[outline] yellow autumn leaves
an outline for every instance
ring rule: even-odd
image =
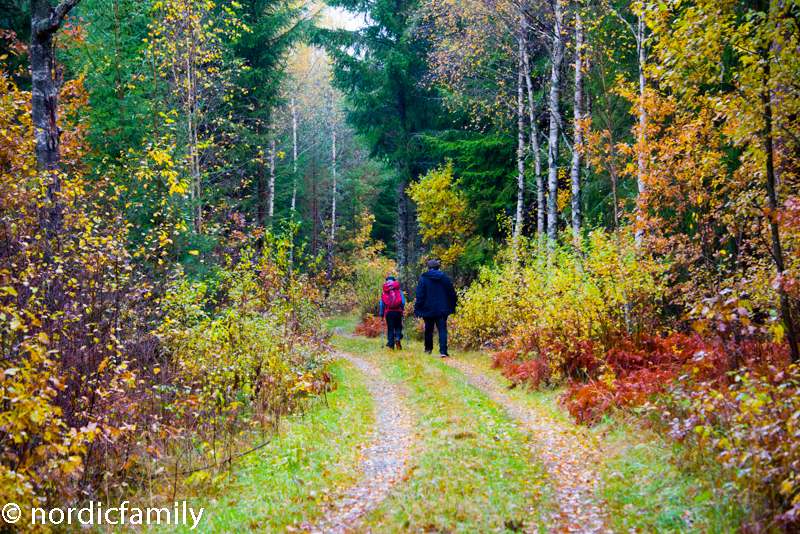
[[[417,205],[417,214],[424,243],[432,245],[432,254],[446,264],[453,266],[466,251],[466,243],[476,228],[463,194],[458,188],[459,182],[453,178],[453,164],[451,160],[444,167],[431,171],[418,182],[411,184],[408,189],[408,193]]]

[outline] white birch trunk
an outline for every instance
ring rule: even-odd
[[[557,237],[558,227],[557,211],[559,143],[559,136],[561,129],[560,94],[561,68],[564,53],[563,24],[563,9],[562,0],[555,0],[554,5],[555,20],[551,56],[551,69],[549,103],[550,119],[548,149],[548,167],[547,232],[550,242],[548,247],[554,248]]]
[[[335,115],[332,122],[332,190],[331,213],[331,223],[328,252],[328,269],[329,277],[333,278],[333,249],[335,241],[336,225],[336,211],[337,189],[337,172],[336,125]]]
[[[297,164],[298,160],[297,149],[297,121],[295,100],[293,95],[291,98],[292,126],[293,148],[293,183],[291,203],[291,212],[293,217],[296,206],[297,182]]]
[[[571,183],[572,195],[571,199],[573,236],[576,246],[580,248],[581,240],[582,213],[581,182],[581,170],[583,158],[583,150],[582,146],[584,141],[582,128],[584,97],[584,67],[583,63],[584,43],[584,33],[580,9],[576,9],[575,31],[576,47],[574,101],[574,139],[571,170]]]
[[[518,67],[517,113],[518,117],[518,145],[517,156],[518,178],[518,188],[516,218],[514,232],[514,246],[516,247],[518,239],[521,236],[523,223],[524,198],[525,182],[525,120],[524,116],[525,112],[524,103],[524,60],[523,56],[525,47],[522,24],[521,23],[520,33],[518,39],[519,48]]]
[[[523,55],[525,66],[525,74],[528,96],[528,105],[531,128],[531,151],[534,157],[534,170],[537,193],[537,232],[541,238],[545,232],[545,191],[542,176],[542,163],[538,124],[535,109],[534,93],[533,88],[531,72],[530,59],[526,48]]]
[[[646,133],[647,115],[644,103],[645,99],[646,83],[645,74],[646,52],[645,44],[646,30],[643,7],[639,1],[638,23],[636,37],[639,68],[639,84],[640,96],[639,100],[638,133],[638,139],[639,149],[637,152],[637,182],[640,202],[646,190],[645,178],[645,159],[644,148],[646,140]],[[643,239],[643,231],[638,224],[635,233],[635,243],[638,248],[641,244]],[[637,204],[637,210],[641,215],[641,207]]]
[[[269,162],[270,172],[268,185],[269,191],[268,216],[269,222],[271,226],[274,213],[275,179],[275,168],[276,146],[276,142],[274,125],[270,124],[270,137],[271,135],[270,143]]]

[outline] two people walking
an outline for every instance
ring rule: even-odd
[[[425,352],[431,355],[433,348],[433,336],[434,328],[438,329],[439,356],[448,357],[447,317],[455,312],[458,297],[452,282],[440,268],[439,262],[431,259],[427,264],[427,270],[418,280],[414,310],[417,316],[423,318],[425,325]],[[403,318],[405,299],[399,288],[399,283],[390,275],[384,283],[380,306],[380,315],[386,319],[387,333],[387,347],[401,349]]]

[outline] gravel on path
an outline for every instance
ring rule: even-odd
[[[597,485],[597,478],[593,468],[600,463],[600,451],[597,445],[577,436],[567,427],[543,413],[514,399],[502,388],[487,377],[475,366],[467,362],[445,357],[442,362],[466,375],[468,382],[488,396],[532,432],[532,439],[539,457],[546,466],[550,474],[559,511],[553,515],[551,523],[548,527],[551,532],[566,533],[596,534],[610,532],[604,528],[603,512],[593,498]]]
[[[365,375],[367,388],[374,400],[376,426],[372,441],[361,460],[362,480],[350,488],[324,512],[323,518],[317,524],[301,524],[298,530],[312,534],[343,534],[359,527],[359,532],[369,531],[363,523],[364,516],[378,506],[388,495],[393,486],[404,478],[414,439],[412,431],[413,416],[406,406],[399,389],[384,378],[378,368],[368,360],[340,352],[338,356],[350,362]]]

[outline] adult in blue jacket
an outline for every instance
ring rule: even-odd
[[[418,282],[416,293],[415,308],[415,314],[425,320],[425,352],[431,354],[433,347],[433,333],[434,325],[439,331],[439,350],[441,358],[448,357],[447,340],[447,316],[455,312],[458,297],[452,282],[446,274],[439,269],[439,262],[435,260],[430,260],[427,265],[427,271],[423,273]]]

